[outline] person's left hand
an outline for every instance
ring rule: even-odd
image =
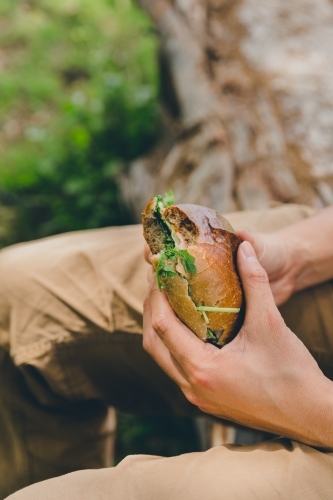
[[[159,292],[153,279],[144,308],[144,347],[167,374],[178,384],[189,401],[205,412],[249,426],[297,439],[306,443],[320,446],[327,445],[327,439],[316,424],[324,411],[322,400],[324,393],[332,389],[313,358],[302,342],[288,329],[275,305],[266,273],[259,263],[250,242],[243,242],[238,252],[238,267],[246,298],[246,317],[240,332],[232,342],[219,349],[198,339],[174,314],[164,293]]]

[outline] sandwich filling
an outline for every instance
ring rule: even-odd
[[[179,248],[179,246],[183,246],[186,244],[180,240],[180,236],[176,234],[172,226],[167,220],[163,218],[163,211],[169,206],[174,205],[174,199],[172,191],[170,190],[165,197],[158,195],[154,198],[155,205],[154,214],[159,223],[164,235],[164,249],[156,256],[159,258],[156,270],[157,283],[160,291],[164,288],[161,282],[161,277],[166,278],[171,278],[177,275],[176,265],[180,262],[185,272],[191,274],[196,274],[195,258],[184,248]],[[187,279],[182,273],[183,278]]]

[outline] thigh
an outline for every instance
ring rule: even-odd
[[[29,387],[24,376],[14,364],[8,353],[0,348],[0,495],[1,499],[18,489],[38,481],[68,473],[78,469],[108,467],[111,463],[111,453],[115,430],[115,414],[101,400],[71,401],[56,395],[51,390],[48,405],[41,404]]]
[[[81,471],[56,479],[37,484],[14,494],[7,500],[59,500],[89,500],[98,496],[102,500],[170,500],[201,500],[206,497],[212,500],[276,500],[274,499],[331,500],[333,484],[333,456],[288,440],[278,439],[255,446],[245,447],[226,446],[213,448],[205,453],[195,453],[169,458],[145,456],[136,456],[128,457],[115,468],[96,471]]]
[[[23,375],[30,389],[42,405],[53,405],[52,392],[71,401],[98,399],[125,411],[152,412],[174,412],[176,408],[182,413],[188,411],[189,407],[179,389],[146,354],[142,347],[142,309],[148,283],[147,278],[148,266],[143,257],[144,243],[141,226],[127,226],[66,234],[8,248],[0,253],[0,279],[2,284],[0,295],[0,323],[3,333],[3,347],[7,348],[15,365]]]
[[[104,346],[116,329],[141,334],[142,303],[146,285],[145,266],[142,256],[143,243],[140,226],[125,228],[112,228],[68,234],[10,247],[0,252],[0,497],[28,484],[82,468],[96,468],[110,465],[110,447],[115,425],[115,420],[104,396],[83,373],[80,361],[80,350],[74,347],[84,346],[83,352],[90,350],[92,343]],[[99,368],[98,360],[92,359]],[[136,273],[133,264],[137,262]]]
[[[104,467],[110,464],[110,445],[115,423],[107,406],[112,405],[128,411],[171,412],[187,413],[193,407],[185,399],[180,390],[145,353],[142,347],[142,306],[147,285],[147,266],[142,255],[143,245],[142,230],[139,225],[123,228],[112,228],[68,234],[7,248],[0,253],[0,436],[0,497],[28,484],[79,469]]]
[[[30,352],[41,352],[57,342],[69,341],[78,336],[84,337],[92,332],[106,332],[121,331],[133,333],[142,333],[142,309],[147,286],[146,274],[148,267],[143,258],[143,247],[144,243],[141,225],[116,228],[109,228],[65,234],[7,248],[0,252],[0,322],[1,344],[10,346],[12,355],[17,365],[27,359]]]

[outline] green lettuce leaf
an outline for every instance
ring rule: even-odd
[[[194,263],[195,261],[195,257],[194,257],[186,250],[177,250],[177,252],[182,262],[185,272],[189,273],[190,274],[196,274],[196,267]]]
[[[186,251],[188,250],[178,250],[174,248],[167,248],[161,251],[160,257],[156,269],[156,274],[158,287],[160,291],[164,288],[163,284],[161,282],[160,278],[171,278],[177,275],[177,272],[166,262],[170,261],[176,263],[178,257],[181,259],[185,272],[192,274],[196,274],[195,258]]]
[[[174,205],[175,201],[173,191],[170,189],[165,195],[162,201],[163,203],[164,208],[168,207],[172,205]]]

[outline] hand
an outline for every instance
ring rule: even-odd
[[[288,240],[278,233],[272,233],[268,234],[260,233],[255,233],[251,234],[244,230],[236,232],[241,240],[250,242],[254,249],[261,265],[266,271],[276,305],[281,305],[288,300],[295,290],[295,268],[293,260],[293,252]]]
[[[151,251],[147,243],[145,243],[144,248],[144,257],[146,261],[146,262],[150,264],[151,263],[151,259],[152,255]]]
[[[209,344],[204,343],[176,318],[164,294],[152,283],[144,308],[144,347],[160,366],[179,386],[189,401],[205,412],[249,426],[290,437],[317,446],[333,446],[331,427],[333,409],[332,383],[325,378],[305,346],[286,326],[275,305],[268,281],[267,275],[257,260],[252,246],[244,241],[238,252],[238,266],[246,298],[246,315],[244,324],[236,338],[220,350]]]
[[[151,260],[152,254],[150,249],[147,243],[144,246],[144,258],[148,264],[151,264]],[[149,283],[153,278],[155,274],[153,269],[152,266],[150,266],[147,271],[147,279]]]

